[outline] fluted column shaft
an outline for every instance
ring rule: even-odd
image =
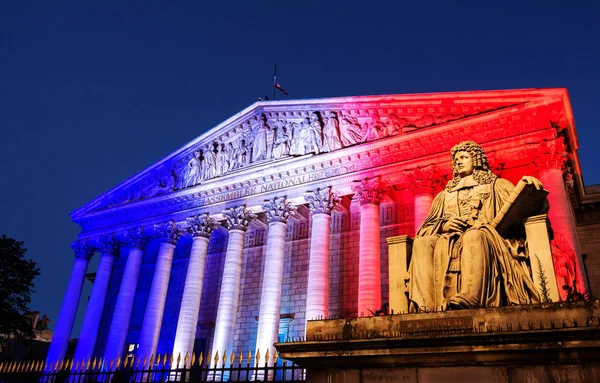
[[[86,272],[90,260],[93,253],[91,249],[84,242],[80,241],[72,245],[75,252],[75,258],[73,267],[63,302],[57,322],[50,347],[48,352],[47,361],[49,364],[64,359],[71,334],[79,303]]]
[[[188,354],[188,360],[187,367],[191,366],[191,356],[193,351],[201,300],[204,278],[206,261],[210,235],[217,223],[207,214],[203,214],[188,219],[189,226],[194,236],[190,256],[176,332],[173,353],[177,359],[180,355],[183,361]]]
[[[143,323],[140,335],[140,339],[138,355],[149,358],[156,353],[164,311],[165,304],[175,246],[174,244],[167,242],[162,242],[160,245],[154,274],[150,290]]]
[[[133,305],[143,254],[143,249],[136,247],[132,247],[129,251],[112,319],[106,346],[104,359],[107,364],[111,361],[116,361],[118,357],[122,356],[124,351],[126,337],[130,322]]]
[[[100,259],[93,286],[91,296],[89,300],[74,358],[75,361],[86,361],[92,357],[97,338],[108,289],[111,277],[115,256],[116,248],[104,248]]]
[[[415,233],[417,232],[427,216],[431,207],[434,198],[433,194],[429,193],[419,193],[414,196],[414,215]]]
[[[243,252],[243,247],[245,236],[245,231],[238,229],[230,229],[224,267],[216,319],[216,324],[211,355],[214,356],[217,350],[222,357],[224,351],[231,353],[233,349],[235,330],[239,301],[241,276],[242,274]]]

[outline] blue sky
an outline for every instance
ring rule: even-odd
[[[594,1],[453,2],[425,1],[355,2],[351,1],[255,2],[163,2],[155,1],[99,2],[17,2],[5,2],[0,9],[0,161],[2,172],[0,232],[23,241],[41,270],[31,308],[48,314],[55,325],[72,264],[70,244],[79,231],[68,213],[148,166],[265,95],[272,95],[273,62],[278,62],[278,80],[292,98],[540,87],[568,87],[581,145],[579,152],[586,185],[600,183],[597,159],[600,50],[600,6]],[[83,315],[80,311],[73,336],[77,336]],[[82,303],[92,287],[87,282]]]

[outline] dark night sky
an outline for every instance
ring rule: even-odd
[[[0,232],[23,241],[41,270],[31,308],[48,314],[55,325],[72,264],[71,241],[77,238],[78,226],[71,222],[68,213],[160,159],[263,96],[272,94],[273,62],[278,62],[278,80],[293,98],[538,87],[568,87],[572,101],[581,145],[579,152],[587,185],[600,183],[596,147],[600,135],[597,124],[600,57],[600,6],[594,1],[487,2],[481,1],[449,5],[449,1],[395,1],[387,3],[342,1],[262,2],[153,2],[4,2],[0,8],[0,161],[2,165]],[[73,336],[78,336],[84,305],[80,309]],[[88,297],[92,285],[88,281],[83,296]],[[95,270],[97,257],[89,269]]]

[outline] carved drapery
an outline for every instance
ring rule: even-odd
[[[182,229],[173,221],[169,221],[164,223],[160,224],[154,226],[155,231],[157,232],[157,236],[164,242],[172,244],[176,244],[178,240],[182,233]]]
[[[352,188],[355,194],[355,196],[361,205],[368,204],[374,204],[379,205],[387,193],[389,188],[380,180],[379,176],[371,178],[367,178],[360,181],[356,181]]]
[[[209,238],[213,230],[218,227],[218,223],[215,219],[210,217],[208,213],[204,213],[186,219],[188,226],[189,231],[193,234],[194,237],[200,236],[204,237]]]
[[[246,205],[243,205],[235,207],[222,211],[227,221],[227,226],[229,230],[239,230],[246,231],[249,225],[254,218],[256,218],[256,215],[246,208]]]
[[[89,260],[91,259],[93,255],[95,250],[87,240],[88,239],[81,239],[71,243],[71,247],[74,252],[75,258],[80,258],[84,259]]]
[[[291,214],[295,209],[286,197],[274,197],[273,199],[265,200],[262,205],[263,210],[264,210],[267,217],[269,223],[275,222],[279,222],[286,223]]]
[[[312,214],[318,214],[322,213],[330,215],[331,211],[340,200],[337,195],[337,194],[333,192],[331,187],[328,187],[324,189],[317,188],[315,191],[309,191],[304,194],[304,198],[309,204],[309,208]]]

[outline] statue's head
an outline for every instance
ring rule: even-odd
[[[460,171],[458,168],[458,154],[461,152],[465,152],[469,154],[472,160],[473,170],[485,171],[489,171],[489,166],[486,154],[479,144],[478,144],[473,141],[464,141],[454,146],[451,150],[452,162],[452,170],[454,176],[460,176]]]

